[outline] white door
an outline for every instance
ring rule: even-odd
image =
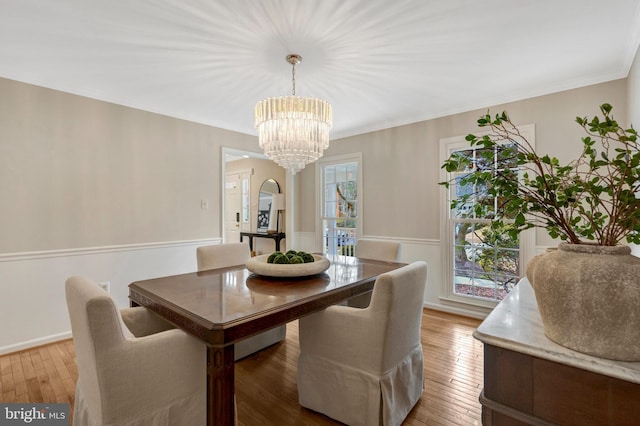
[[[240,242],[240,230],[242,219],[242,185],[241,176],[238,172],[231,174],[227,174],[225,181],[225,229],[224,242]]]
[[[251,228],[250,225],[250,172],[235,172],[226,175],[225,184],[225,229],[224,242],[240,242],[240,232],[249,232]]]

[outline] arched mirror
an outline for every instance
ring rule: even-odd
[[[267,179],[262,184],[259,191],[258,209],[257,218],[257,232],[261,233],[265,233],[269,230],[276,230],[277,212],[274,208],[274,199],[273,194],[280,194],[280,186],[275,179]]]

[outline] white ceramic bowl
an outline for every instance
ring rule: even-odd
[[[277,264],[267,263],[268,254],[253,257],[244,265],[252,272],[259,275],[274,277],[299,277],[315,275],[319,274],[325,271],[329,268],[330,264],[329,260],[323,256],[319,255],[313,254],[314,262],[298,264]]]

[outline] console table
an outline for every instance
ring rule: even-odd
[[[604,359],[580,353],[556,344],[545,337],[533,289],[527,280],[523,279],[483,322],[474,333],[474,337],[484,343],[484,388],[479,398],[483,406],[483,425],[637,425],[640,418],[640,362],[623,362]]]
[[[275,242],[275,250],[280,252],[280,243],[282,239],[285,239],[285,233],[260,233],[244,232],[240,232],[240,242],[243,242],[243,237],[248,237],[249,241],[249,246],[252,253],[253,251],[253,238],[262,238],[273,239]]]

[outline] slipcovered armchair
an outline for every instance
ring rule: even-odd
[[[369,307],[362,309],[345,306],[331,306],[320,312],[301,318],[299,322],[300,354],[298,364],[297,381],[300,405],[350,425],[400,425],[422,395],[424,380],[422,347],[420,341],[422,311],[427,269],[426,262],[419,261],[377,277]]]
[[[196,251],[198,271],[229,267],[239,265],[243,265],[250,259],[251,255],[249,247],[247,243],[225,243],[198,247]],[[286,334],[286,326],[280,326],[235,343],[234,352],[234,359],[238,360],[279,342],[285,338]]]
[[[70,317],[79,375],[76,387],[73,426],[121,426],[167,426],[181,424],[198,425],[206,423],[206,346],[197,339],[172,326],[157,315],[141,307],[118,310],[112,298],[97,284],[85,278],[75,276],[68,279],[65,286],[67,304]]]
[[[399,261],[400,249],[400,243],[392,241],[382,240],[362,239],[358,239],[356,246],[356,257],[361,258],[384,261],[397,262]],[[349,299],[346,304],[353,307],[364,308],[370,304],[371,297],[371,293],[368,293]]]
[[[397,262],[399,260],[400,248],[400,243],[392,241],[365,239],[357,239],[356,250],[356,256],[362,258],[385,261]]]

